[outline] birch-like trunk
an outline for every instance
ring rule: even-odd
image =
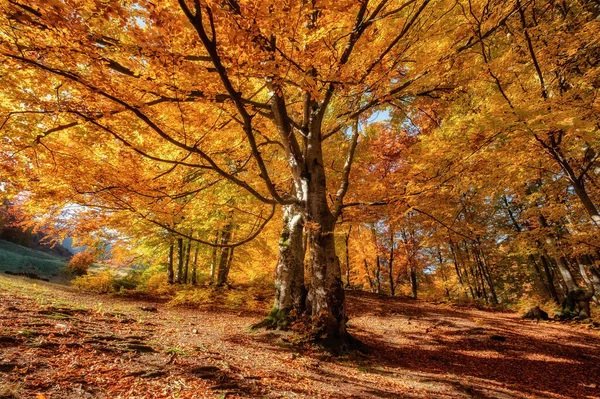
[[[289,321],[291,311],[297,317],[304,313],[306,300],[306,289],[304,283],[304,268],[305,246],[303,235],[304,225],[301,209],[295,205],[287,205],[282,207],[283,215],[283,226],[279,242],[279,255],[275,278],[275,300],[273,308],[267,317],[264,323],[272,327],[285,328]]]

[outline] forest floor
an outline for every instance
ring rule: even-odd
[[[369,353],[335,357],[317,348],[301,348],[290,343],[294,335],[273,331],[250,332],[249,326],[261,319],[262,314],[223,308],[199,310],[169,307],[165,305],[123,298],[83,294],[71,288],[12,276],[0,276],[0,398],[295,398],[600,398],[600,331],[589,326],[521,320],[515,313],[493,312],[352,292],[348,293],[349,330],[369,347]]]

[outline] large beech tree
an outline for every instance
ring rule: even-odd
[[[165,168],[187,168],[213,174],[267,206],[285,206],[278,281],[279,286],[275,314],[285,318],[292,303],[315,317],[328,343],[337,346],[347,344],[345,303],[334,237],[335,224],[344,207],[355,150],[370,115],[389,104],[406,105],[419,96],[432,96],[452,89],[443,83],[453,54],[477,43],[478,37],[447,34],[461,23],[457,20],[439,21],[458,11],[456,2],[422,0],[302,1],[123,1],[105,2],[86,0],[58,2],[2,0],[1,39],[3,128],[13,148],[38,156],[45,152],[46,161],[60,150],[54,144],[93,145],[102,137],[127,148]],[[304,283],[300,280],[304,246],[295,242],[300,223],[308,236],[310,283],[306,302],[299,300]],[[219,245],[186,232],[185,237],[211,245]],[[51,141],[60,134],[61,142]]]

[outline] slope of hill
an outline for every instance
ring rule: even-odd
[[[48,279],[52,281],[64,281],[66,277],[64,269],[68,261],[67,259],[56,256],[33,249],[21,246],[5,240],[0,240],[0,272],[19,273],[32,273],[42,278]]]

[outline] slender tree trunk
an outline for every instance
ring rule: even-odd
[[[590,270],[591,278],[590,277],[593,286],[595,289],[595,293],[596,303],[598,304],[600,297],[600,271],[596,269],[596,268],[592,266]]]
[[[191,241],[188,240],[187,244],[185,246],[185,261],[183,277],[183,283],[186,284],[190,281],[188,280],[189,272],[190,253],[191,245]]]
[[[410,277],[411,287],[412,297],[415,299],[419,298],[418,297],[418,282],[417,278],[416,267],[412,265],[410,267]]]
[[[578,198],[591,219],[598,226],[600,226],[600,214],[596,206],[589,195],[585,187],[584,176],[577,176],[568,160],[562,153],[561,149],[556,145],[546,145],[550,153],[561,167],[567,176]]]
[[[488,265],[488,263],[483,252],[481,248],[479,248],[480,258],[481,265],[484,276],[489,288],[493,304],[496,305],[499,303],[494,284]]]
[[[366,259],[363,259],[366,275],[368,279],[369,284],[371,291],[372,292],[376,292],[376,288],[375,283],[371,277],[369,266],[369,265]]]
[[[174,266],[173,268],[174,260],[174,246],[172,242],[171,243],[169,249],[168,261],[167,270],[168,284],[173,284],[174,282]]]
[[[390,225],[390,255],[388,261],[389,274],[390,290],[391,296],[395,296],[395,285],[393,269],[394,255],[394,246],[395,242],[394,237],[394,232]]]
[[[349,288],[351,284],[350,283],[350,265],[349,244],[350,235],[352,227],[352,226],[350,226],[348,231],[345,236],[345,253],[346,275],[346,283],[345,288]]]
[[[442,250],[438,249],[438,256],[439,268],[442,279],[443,280],[446,297],[450,299],[451,298],[450,291],[448,287],[448,279],[444,270],[444,264],[441,251]]]
[[[234,257],[234,253],[235,249],[233,246],[229,251],[227,265],[227,274],[228,272],[228,275],[231,270],[232,265]]]
[[[217,264],[218,258],[217,260],[218,247],[214,246],[212,249],[211,256],[211,260],[210,277],[209,284],[211,285],[215,283],[216,272],[217,268]],[[220,231],[217,231],[215,235],[214,244],[218,244],[218,243],[220,236]]]
[[[380,257],[378,254],[376,257],[376,289],[377,294],[381,294],[381,270]]]
[[[200,245],[197,243],[195,246],[194,256],[193,260],[191,282],[193,286],[197,285],[197,266],[198,254]]]
[[[177,272],[176,281],[179,284],[183,283],[182,282],[183,273],[184,259],[183,239],[182,238],[178,238],[178,268]]]
[[[227,282],[228,272],[228,268],[229,256],[231,248],[227,247],[221,247],[218,266],[217,275],[216,286],[224,286]],[[221,232],[221,239],[220,241],[221,245],[227,245],[231,241],[231,237],[233,228],[233,224],[230,222],[228,222]]]
[[[463,289],[465,295],[468,299],[468,292],[466,288],[465,287],[465,283],[464,283],[461,271],[460,272],[461,267],[459,264],[459,259],[458,261],[457,255],[454,249],[454,245],[452,241],[450,241],[449,247],[452,256],[456,274],[460,285]],[[471,289],[471,295],[472,293],[472,287]]]

